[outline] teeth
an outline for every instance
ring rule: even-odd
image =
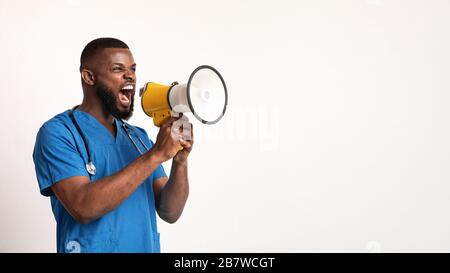
[[[122,90],[132,90],[135,88],[131,85],[128,85],[124,87],[123,86]]]

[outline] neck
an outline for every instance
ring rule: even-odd
[[[115,135],[114,117],[109,113],[100,101],[96,101],[88,100],[84,98],[82,103],[77,109],[84,112],[88,113],[94,117],[104,126],[114,135]]]

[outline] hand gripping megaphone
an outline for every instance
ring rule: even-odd
[[[159,127],[163,123],[172,116],[172,113],[183,113],[190,112],[201,122],[205,124],[213,124],[219,121],[224,115],[226,110],[228,99],[227,89],[224,80],[218,71],[212,67],[207,65],[203,65],[196,68],[191,74],[187,83],[183,84],[179,84],[175,82],[170,85],[166,85],[153,82],[146,83],[144,87],[140,89],[141,104],[144,112],[149,116],[153,118],[154,125]]]

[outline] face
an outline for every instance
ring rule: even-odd
[[[136,70],[136,65],[129,49],[115,48],[108,48],[103,50],[103,51],[95,66],[95,70],[96,80],[94,86],[97,96],[107,111],[114,117],[127,120],[131,117],[133,112],[136,78],[135,72]]]

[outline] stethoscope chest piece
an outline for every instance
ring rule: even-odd
[[[89,174],[91,175],[95,175],[96,173],[96,168],[94,164],[92,163],[94,162],[88,162],[86,165],[86,169]]]

